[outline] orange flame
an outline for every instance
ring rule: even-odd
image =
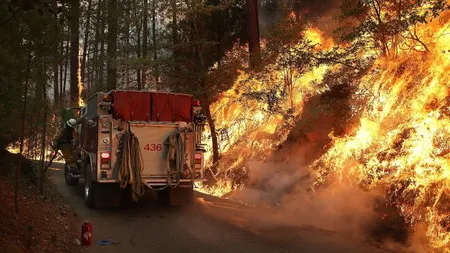
[[[418,28],[418,34],[433,34],[424,41],[431,52],[425,53],[417,47],[413,48],[419,51],[400,51],[395,59],[379,58],[371,71],[362,79],[359,89],[354,96],[365,98],[366,104],[357,129],[347,136],[333,139],[332,145],[325,154],[312,164],[310,168],[315,177],[317,186],[333,177],[339,178],[341,182],[348,182],[369,189],[390,189],[385,191],[412,227],[425,225],[430,252],[450,252],[450,93],[450,34],[447,30],[450,25],[450,12],[446,12],[433,22]],[[263,91],[284,77],[282,71],[271,71],[271,82],[263,82],[243,72],[230,90],[222,94],[222,98],[211,106],[217,124],[216,128],[225,130],[220,139],[220,147],[227,170],[231,170],[244,160],[257,154],[260,159],[265,159],[274,147],[285,140],[290,128],[280,126],[290,124],[281,114],[270,113],[267,104],[243,95],[248,90],[255,92]],[[293,84],[296,94],[293,111],[294,116],[301,114],[303,101],[312,95],[323,92],[312,85],[312,81],[320,81],[328,67],[324,66],[313,70],[300,77]],[[331,39],[325,39],[319,30],[311,28],[304,32],[304,38],[321,45],[317,49],[329,50],[335,45]],[[222,182],[215,188],[201,188],[207,193],[223,197],[234,189],[227,182]],[[289,108],[287,100],[279,100],[280,108]],[[367,50],[366,55],[375,54]]]
[[[79,53],[78,65],[77,72],[78,90],[78,106],[82,107],[83,105],[84,107],[85,103],[82,97],[82,93],[84,89],[84,86],[83,81],[81,75],[81,53]]]
[[[320,30],[314,27],[310,27],[305,31],[303,35],[306,39],[307,40],[311,41],[313,44],[317,44],[316,48],[322,50],[329,50],[334,46],[334,42],[332,38],[326,38],[324,37],[324,33]]]
[[[279,69],[279,61],[266,67],[265,73],[270,81],[263,81],[246,72],[242,71],[231,89],[223,93],[218,101],[211,105],[211,111],[215,119],[219,143],[219,149],[225,160],[229,157],[232,161],[223,163],[227,167],[221,169],[229,171],[239,167],[245,160],[257,154],[258,158],[263,160],[269,156],[274,149],[284,141],[293,125],[292,119],[287,120],[284,114],[292,114],[293,119],[302,113],[303,101],[309,97],[322,92],[326,89],[317,88],[313,83],[321,81],[328,68],[327,65],[315,68],[305,74],[299,75],[294,70],[293,74],[291,94],[281,98],[280,92],[273,92],[280,88],[286,87],[286,70],[272,70]],[[200,191],[217,196],[225,195],[233,190],[232,185],[221,182],[213,188],[201,187]],[[283,108],[283,112],[271,109],[268,101],[264,101],[269,94],[278,97],[272,106]],[[310,34],[314,33],[319,42],[330,41],[322,38],[322,34],[312,27]],[[259,99],[244,94],[248,92],[264,94]],[[212,152],[208,152],[205,157],[207,161],[211,161]],[[205,138],[212,134],[206,129]]]
[[[363,186],[369,189],[391,189],[385,191],[411,226],[426,225],[430,251],[450,252],[450,232],[449,228],[450,209],[448,208],[450,196],[450,146],[448,141],[450,137],[450,97],[450,55],[447,51],[450,44],[450,34],[445,32],[450,23],[450,13],[446,12],[442,18],[421,28],[433,31],[435,36],[426,41],[430,48],[431,53],[415,52],[403,52],[395,59],[379,59],[373,69],[375,74],[369,74],[362,80],[360,89],[356,94],[368,97],[367,105],[360,120],[360,124],[353,134],[342,138],[335,138],[328,152],[311,166],[311,170],[316,174],[317,184],[324,182],[331,176],[337,176],[340,180]]]

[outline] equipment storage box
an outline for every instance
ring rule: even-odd
[[[169,93],[146,92],[134,91],[113,91],[112,100],[112,106],[114,110],[114,118],[129,121],[144,121],[167,122],[175,122],[179,121],[188,122],[188,123],[192,121],[192,113],[194,101],[193,96],[181,94]]]
[[[192,111],[194,100],[192,96],[179,94],[161,93],[157,93],[151,92],[151,121],[160,122],[158,121],[174,122],[178,121],[191,122],[192,118]]]
[[[114,110],[114,118],[119,119],[130,121],[149,121],[150,117],[150,95],[148,92],[128,91],[113,91],[113,100],[112,102]]]

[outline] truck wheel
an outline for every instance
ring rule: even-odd
[[[65,183],[70,186],[73,186],[78,184],[79,180],[79,178],[76,178],[71,174],[70,167],[66,162],[64,168],[64,173]]]
[[[93,208],[95,205],[94,197],[95,191],[96,182],[92,181],[91,166],[89,162],[86,168],[84,186],[84,198],[86,206],[90,208]]]
[[[117,183],[99,183],[92,180],[91,168],[90,164],[86,166],[85,187],[84,194],[85,192],[85,203],[87,207],[92,208],[96,207],[101,209],[106,208],[116,208],[120,206],[122,200],[123,190]]]

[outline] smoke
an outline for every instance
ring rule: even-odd
[[[324,0],[320,1],[314,0],[304,0],[299,2],[297,8],[301,19],[304,19],[322,31],[326,37],[332,38],[334,30],[338,28],[341,24],[336,18],[341,12],[340,7],[343,1],[339,0]]]
[[[327,37],[332,37],[334,30],[340,26],[339,21],[333,18],[340,14],[340,10],[341,0],[323,0],[319,1],[315,0],[298,0],[290,1],[268,0],[261,0],[258,8],[260,29],[264,31],[272,27],[286,15],[290,15],[290,11],[294,12],[298,17],[300,22],[309,22],[323,31]]]
[[[374,239],[380,242],[393,237],[392,234],[398,233],[399,229],[384,227],[384,223],[380,225],[380,214],[387,210],[382,207],[377,210],[377,205],[382,206],[383,189],[366,191],[358,186],[345,181],[346,175],[339,178],[327,178],[327,184],[312,190],[312,185],[316,180],[309,168],[310,164],[326,152],[326,147],[331,141],[328,133],[333,132],[338,135],[343,132],[348,121],[349,100],[350,96],[342,87],[337,87],[325,93],[311,98],[305,103],[301,117],[297,124],[291,131],[288,138],[281,148],[267,162],[249,161],[245,164],[248,171],[248,179],[246,187],[236,192],[230,199],[256,206],[261,217],[253,217],[260,226],[267,226],[314,227],[343,234],[358,240],[370,240]],[[388,242],[390,247],[399,247],[395,241],[400,241],[405,238],[394,239]],[[403,221],[400,217],[396,216],[395,210],[388,210],[393,214],[391,219]],[[317,110],[317,108],[329,108],[326,110]]]
[[[300,170],[295,170],[295,167],[290,164],[262,163],[255,161],[249,161],[246,166],[250,172],[250,176],[245,188],[235,193],[232,197],[236,200],[240,200],[247,203],[252,204],[278,205],[282,197],[294,190],[294,188],[298,182],[302,181],[305,176],[304,172]]]
[[[300,227],[309,226],[351,235],[355,238],[359,237],[374,217],[373,206],[376,194],[369,192],[365,192],[358,188],[350,185],[335,182],[315,191],[310,191],[311,181],[305,168],[299,160],[284,164],[249,162],[247,166],[250,170],[250,181],[247,187],[236,193],[231,199],[258,206],[271,206],[260,214],[264,216],[265,226],[296,226]]]
[[[322,31],[326,37],[332,38],[336,40],[337,39],[334,35],[334,31],[341,26],[341,23],[335,18],[339,15],[341,11],[339,7],[340,7],[340,2],[342,1],[333,1],[329,9],[323,13],[319,15],[317,19],[313,21],[313,25]]]

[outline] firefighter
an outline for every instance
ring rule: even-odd
[[[73,143],[73,139],[75,128],[77,124],[76,120],[75,119],[71,119],[67,121],[60,130],[60,131],[56,140],[56,143],[55,148],[57,149],[61,148],[61,145],[67,144],[71,144]]]
[[[60,150],[61,150],[62,153],[66,162],[67,163],[72,165],[72,166],[76,164],[76,158],[74,145],[73,141],[74,141],[75,128],[78,123],[75,119],[71,119],[66,122],[62,128],[61,128],[55,143],[54,147],[53,147],[55,151]]]

